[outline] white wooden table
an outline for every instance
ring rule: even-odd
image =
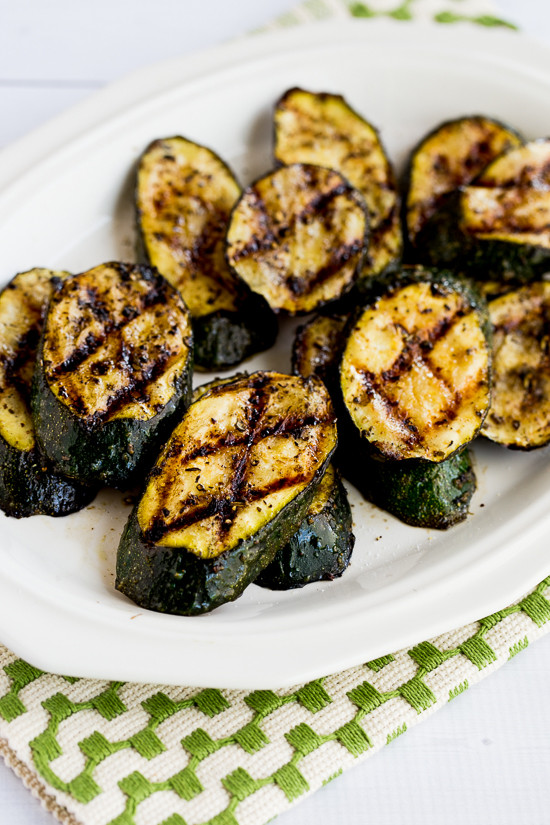
[[[385,825],[504,825],[545,825],[550,819],[546,797],[550,771],[550,636],[545,637],[478,686],[472,688],[428,720],[279,819],[280,825],[328,825],[333,823]],[[240,0],[230,3],[225,0],[99,0],[93,2],[22,0],[11,4],[0,0],[0,148],[6,145],[117,77],[147,64],[214,45],[266,23],[278,13],[293,7],[293,0]],[[0,825],[52,825],[53,820],[0,759]],[[499,0],[502,13],[516,19],[525,31],[550,43],[550,5],[544,0]]]

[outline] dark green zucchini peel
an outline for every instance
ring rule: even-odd
[[[56,472],[38,449],[30,408],[32,376],[44,315],[53,287],[53,278],[59,282],[69,274],[39,267],[15,276],[0,294],[0,507],[7,515],[19,518],[37,515],[63,516],[81,509],[93,499],[96,490],[69,480]]]
[[[39,349],[33,385],[32,406],[37,438],[41,448],[59,472],[85,483],[98,483],[124,488],[140,479],[148,469],[160,445],[190,401],[192,366],[192,339],[189,314],[178,292],[152,268],[114,262],[101,265],[58,284],[51,299]]]
[[[224,258],[224,240],[230,213],[241,192],[233,173],[217,155],[205,147],[180,137],[152,141],[140,158],[136,188],[136,204],[142,252],[147,262],[156,267],[181,294],[191,313],[194,333],[196,367],[205,370],[228,369],[253,354],[273,345],[277,333],[277,321],[262,297],[254,294],[231,273]]]
[[[401,258],[402,236],[400,221],[400,201],[393,169],[376,129],[353,110],[342,96],[324,92],[316,93],[296,88],[287,91],[276,104],[274,116],[275,132],[275,159],[279,164],[307,163],[327,167],[341,173],[363,196],[368,210],[370,228],[368,249],[359,279],[374,277]]]
[[[485,302],[466,282],[448,273],[412,268],[404,271],[391,287],[364,307],[350,328],[340,367],[340,382],[343,401],[352,422],[377,454],[393,460],[422,459],[439,462],[447,458],[473,439],[480,429],[490,404],[490,333]]]
[[[324,477],[316,491],[306,516],[301,525],[285,546],[278,551],[273,560],[260,574],[255,583],[274,590],[283,590],[300,588],[309,583],[320,581],[330,581],[341,576],[349,564],[355,540],[352,530],[352,519],[351,510],[345,489],[337,473],[331,465],[327,470]]]
[[[368,222],[366,206],[362,197],[340,173],[323,167],[307,164],[294,164],[280,168],[259,179],[245,190],[232,212],[226,240],[226,253],[229,264],[236,273],[253,291],[262,294],[274,311],[292,314],[304,314],[338,298],[351,289],[360,272],[366,249]]]
[[[336,445],[336,425],[330,398],[319,379],[307,379],[270,372],[261,372],[218,383],[200,392],[173,433],[150,474],[143,493],[132,514],[122,536],[117,555],[116,587],[140,606],[151,610],[188,615],[203,613],[238,597],[269,563],[301,525]]]
[[[360,492],[366,499],[410,526],[445,530],[466,519],[470,502],[476,487],[476,479],[470,449],[464,448],[440,463],[420,460],[385,461],[375,458],[358,438],[338,454],[339,466],[342,473]]]

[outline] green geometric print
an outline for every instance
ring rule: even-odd
[[[236,767],[220,779],[228,799],[225,809],[206,821],[203,825],[238,825],[238,806],[267,785],[276,786],[290,803],[312,790],[303,772],[304,761],[316,750],[332,742],[354,759],[374,748],[371,727],[376,713],[391,700],[403,703],[419,715],[433,708],[438,700],[430,685],[430,675],[463,656],[479,671],[497,663],[497,654],[487,639],[489,632],[520,612],[538,629],[550,621],[550,603],[544,594],[550,586],[550,576],[517,604],[489,616],[472,626],[472,633],[448,650],[440,640],[422,642],[399,654],[382,657],[365,664],[356,683],[336,699],[326,687],[331,677],[319,678],[286,693],[260,689],[247,693],[209,689],[200,690],[178,702],[159,689],[139,703],[146,719],[141,729],[126,738],[114,740],[97,730],[77,742],[85,765],[72,779],[62,779],[51,764],[63,754],[59,738],[61,725],[78,724],[79,714],[94,712],[108,722],[128,713],[121,682],[98,682],[98,693],[84,701],[72,701],[61,689],[41,703],[48,716],[45,728],[29,742],[34,768],[46,784],[85,806],[104,791],[97,780],[97,768],[119,751],[134,751],[149,762],[167,750],[157,731],[160,725],[180,713],[180,720],[195,719],[192,729],[179,739],[178,747],[188,756],[185,767],[162,781],[152,781],[135,769],[117,783],[126,800],[124,808],[108,825],[136,825],[136,815],[140,805],[159,792],[171,791],[188,803],[205,791],[199,776],[201,763],[230,746],[249,756],[259,753],[271,743],[265,724],[286,706],[290,721],[282,736],[290,748],[288,761],[265,775],[253,777],[244,767]],[[28,711],[21,693],[38,680],[53,678],[19,659],[2,668],[10,683],[0,701],[0,717],[9,725]],[[351,710],[348,718],[329,731],[316,730],[315,718],[336,701]],[[206,722],[241,708],[243,721],[228,735],[215,737],[205,729]],[[403,719],[383,736],[387,745],[408,729]],[[448,687],[449,701],[468,689],[468,678]],[[509,659],[529,644],[526,634],[509,646]],[[189,825],[178,812],[154,825]],[[408,674],[397,684],[391,682],[392,671],[403,673],[403,661]],[[300,710],[298,723],[292,721],[292,711]],[[391,687],[380,689],[386,678]],[[80,681],[67,678],[67,685]]]

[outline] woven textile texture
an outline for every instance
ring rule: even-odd
[[[285,690],[240,691],[129,684],[46,675],[0,647],[0,752],[61,821],[91,825],[262,825],[351,766],[370,755],[497,668],[550,628],[550,576],[518,603],[470,625],[358,667]]]
[[[550,577],[514,605],[470,625],[346,671],[285,690],[236,691],[122,683],[59,676],[41,672],[0,645],[0,754],[59,821],[73,825],[263,825],[362,759],[369,756],[497,668],[550,629]],[[496,15],[493,4],[482,0],[373,0],[348,4],[339,0],[309,0],[267,28],[300,23],[331,16],[390,17],[399,22],[426,18],[446,25],[467,20],[486,26],[511,26]]]

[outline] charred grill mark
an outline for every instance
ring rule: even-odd
[[[368,397],[372,398],[376,395],[384,405],[390,416],[401,424],[410,433],[403,439],[407,447],[417,447],[424,442],[424,436],[435,426],[447,423],[456,418],[459,405],[464,399],[464,395],[453,390],[442,376],[439,367],[430,360],[430,353],[436,343],[446,335],[458,318],[463,318],[467,311],[466,307],[461,306],[451,315],[442,319],[432,327],[411,335],[405,331],[404,347],[392,365],[378,375],[367,370],[357,370]],[[410,371],[414,363],[424,363],[432,373],[446,388],[454,400],[442,411],[439,421],[424,425],[425,433],[421,434],[406,412],[400,408],[398,400],[391,399],[385,390],[385,385],[397,382],[406,372]]]
[[[523,415],[532,415],[533,411],[546,401],[548,377],[550,373],[550,306],[541,296],[540,301],[535,307],[495,327],[495,333],[502,333],[506,335],[519,331],[521,339],[532,338],[538,342],[540,349],[540,358],[536,367],[522,366],[503,375],[495,374],[496,383],[503,378],[508,379],[511,375],[520,382],[523,387],[523,394],[519,402],[519,407]],[[493,420],[500,425],[505,423],[504,418],[498,423],[493,415]]]
[[[377,396],[384,406],[389,416],[398,422],[408,432],[402,436],[404,442],[407,447],[412,448],[420,445],[423,441],[422,436],[415,424],[399,406],[399,401],[390,399],[384,389],[383,385],[377,379],[376,374],[364,369],[358,369],[357,373],[364,388],[365,393],[370,400]]]
[[[190,272],[191,276],[211,279],[215,283],[210,285],[210,289],[217,289],[218,293],[210,298],[208,302],[213,303],[222,291],[227,292],[234,296],[238,296],[238,286],[231,274],[222,254],[216,254],[218,248],[223,242],[227,228],[229,217],[227,213],[213,208],[205,202],[206,207],[210,209],[211,214],[201,233],[187,240],[179,234],[170,231],[164,236],[164,240],[178,259],[178,263]]]
[[[227,447],[239,446],[243,448],[237,457],[229,490],[226,496],[215,497],[194,509],[190,509],[196,501],[194,494],[179,503],[180,515],[168,523],[163,512],[154,517],[149,528],[143,533],[147,541],[157,542],[167,533],[187,527],[196,522],[216,515],[218,519],[218,529],[220,536],[229,531],[240,506],[259,500],[272,493],[308,480],[305,474],[278,478],[261,488],[255,489],[246,484],[251,449],[266,438],[274,436],[299,438],[306,428],[334,421],[332,415],[322,417],[313,415],[302,418],[296,415],[283,418],[274,425],[261,426],[269,398],[265,388],[268,378],[262,377],[251,384],[253,391],[247,404],[245,429],[237,435],[230,433],[212,443],[201,445],[184,455],[180,460],[180,467],[190,464],[199,457],[212,456]],[[174,443],[161,464],[154,469],[159,476],[169,460],[176,458],[181,451],[182,445],[179,441]]]
[[[97,335],[90,332],[86,337],[82,345],[74,350],[68,358],[56,365],[51,364],[47,365],[47,377],[49,381],[56,381],[64,375],[74,371],[104,345],[110,335],[119,333],[138,316],[146,310],[158,305],[163,305],[167,303],[167,283],[159,278],[153,282],[153,287],[144,296],[140,296],[140,300],[136,305],[128,304],[122,310],[123,320],[116,324],[108,315],[103,321],[103,328],[101,334]],[[101,302],[95,302],[92,309],[92,315],[96,311]]]
[[[226,513],[230,514],[230,523],[235,518],[238,506],[235,500],[226,497],[222,498],[213,498],[203,506],[183,514],[168,524],[164,522],[162,513],[153,519],[151,526],[142,534],[147,542],[157,543],[168,533],[183,529],[199,521],[215,516],[219,516],[222,526],[227,517]],[[276,479],[261,488],[243,490],[239,501],[241,505],[249,504],[262,499],[273,493],[308,481],[310,477],[302,473],[294,476]],[[226,529],[231,528],[229,523]]]
[[[348,262],[362,251],[363,245],[362,239],[359,239],[353,243],[340,245],[337,249],[333,250],[329,262],[308,277],[303,277],[289,276],[286,280],[287,286],[292,294],[298,297],[309,292],[312,289],[320,285],[332,277]]]
[[[264,385],[255,389],[248,402],[247,409],[247,430],[244,434],[243,449],[235,467],[230,487],[229,495],[224,501],[219,511],[220,515],[219,530],[220,534],[228,532],[236,515],[235,504],[241,499],[251,450],[258,437],[257,428],[265,411],[268,400]]]
[[[230,258],[233,263],[237,263],[244,258],[250,257],[270,250],[281,242],[291,230],[292,225],[309,220],[317,213],[326,210],[334,199],[340,195],[352,193],[352,189],[347,182],[339,180],[328,192],[319,192],[312,197],[300,212],[288,216],[272,217],[264,200],[255,187],[251,192],[255,209],[258,226],[258,232],[254,234],[251,240],[240,248],[230,251]]]
[[[540,165],[532,164],[527,163],[520,168],[515,176],[502,180],[498,180],[492,177],[490,171],[487,178],[481,177],[479,181],[476,185],[483,186],[490,188],[497,186],[504,189],[517,188],[521,189],[536,188],[547,188],[550,183],[550,159]]]
[[[127,373],[129,377],[128,384],[108,397],[105,403],[105,409],[89,416],[89,420],[95,424],[105,420],[129,402],[136,403],[145,400],[147,386],[158,378],[164,371],[166,365],[173,353],[167,347],[163,347],[156,357],[155,362],[146,369],[139,380],[132,379],[133,372],[128,364]],[[77,400],[71,398],[71,403]]]
[[[299,437],[306,428],[327,423],[333,419],[329,416],[322,418],[314,416],[309,416],[301,419],[295,417],[283,419],[276,426],[264,427],[256,432],[254,445],[267,438],[275,436],[290,437]],[[181,457],[180,461],[182,466],[199,458],[213,456],[224,448],[246,445],[250,433],[246,431],[236,434],[231,432],[213,442],[201,445]],[[181,443],[175,441],[166,454],[162,463],[159,467],[160,472],[169,461],[177,456],[181,451]]]

